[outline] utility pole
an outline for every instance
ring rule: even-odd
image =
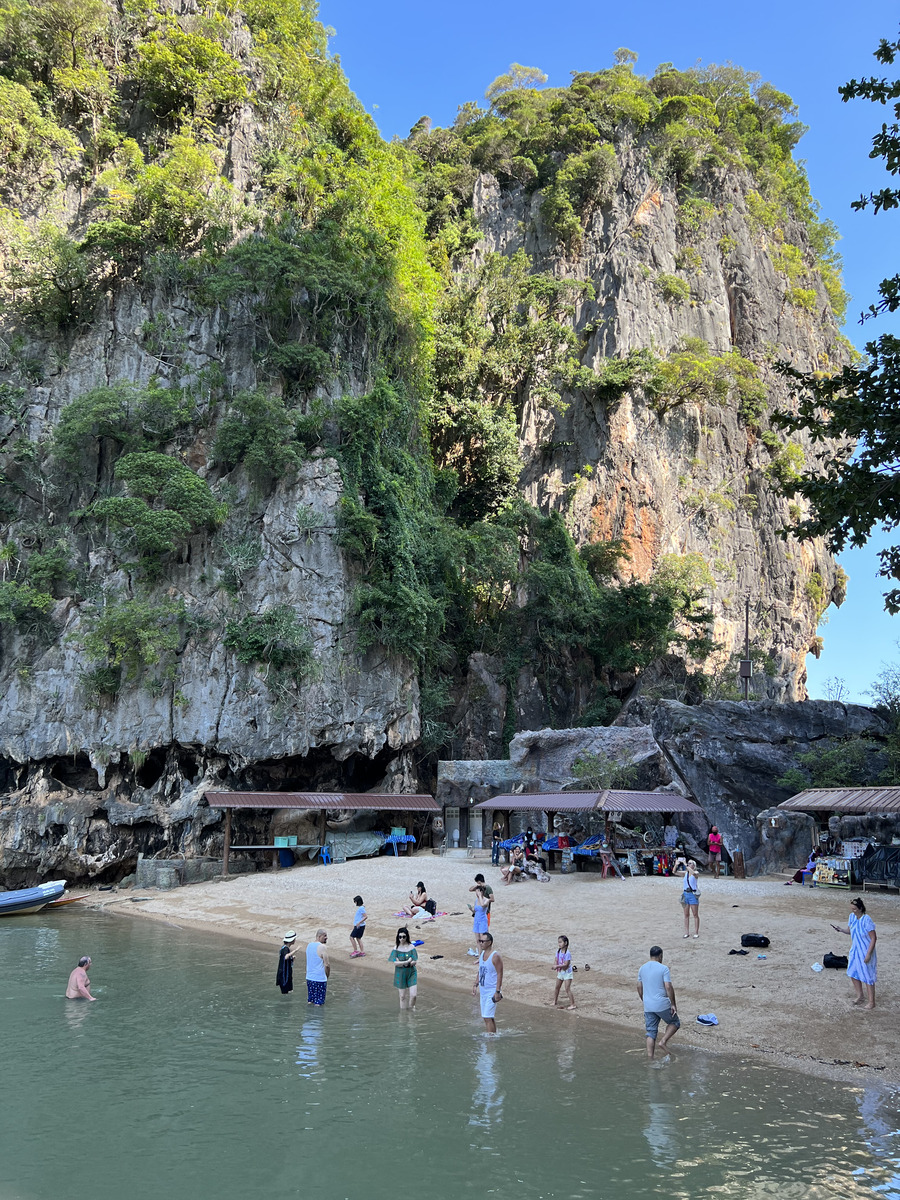
[[[739,673],[743,688],[743,699],[748,702],[750,681],[752,677],[752,663],[750,655],[749,617],[750,609],[750,599],[749,594],[745,600],[745,640],[744,657],[740,662]]]

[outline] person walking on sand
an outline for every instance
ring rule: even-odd
[[[394,950],[389,954],[389,961],[394,963],[394,987],[398,989],[400,1009],[415,1010],[417,995],[417,949],[411,945],[410,934],[407,927],[401,927],[397,932]]]
[[[650,960],[643,965],[638,973],[637,992],[643,1003],[648,1059],[653,1060],[655,1056],[658,1029],[661,1021],[667,1027],[659,1043],[659,1049],[664,1052],[672,1038],[680,1027],[680,1021],[677,1015],[675,992],[671,981],[669,969],[662,963],[663,949],[655,944],[649,950]]]
[[[708,838],[708,847],[710,859],[710,864],[713,868],[714,878],[718,879],[721,866],[722,845],[723,845],[722,837],[718,830],[717,826],[713,825]]]
[[[353,898],[353,903],[357,906],[354,920],[354,924],[350,934],[350,939],[352,948],[350,957],[364,957],[365,953],[362,948],[362,940],[365,930],[367,915],[362,897],[358,895]]]
[[[486,1032],[493,1034],[497,1032],[495,1019],[496,1005],[502,998],[503,961],[493,947],[493,936],[488,932],[480,935],[479,944],[481,948],[478,960],[478,973],[472,991],[474,996],[478,992],[480,999],[480,1008]]]
[[[279,955],[279,962],[276,977],[276,985],[280,987],[282,994],[289,994],[293,989],[293,960],[296,954],[296,950],[294,945],[296,938],[296,932],[291,930],[285,933]]]
[[[306,952],[307,963],[306,970],[306,977],[308,996],[308,1003],[318,1006],[323,1006],[326,998],[327,982],[330,975],[330,964],[326,947],[328,934],[323,928],[316,931],[315,940],[307,945]]]
[[[553,1002],[553,1007],[557,1008],[560,989],[564,989],[564,997],[569,1002],[565,1007],[566,1011],[573,1011],[577,1009],[571,990],[571,982],[573,978],[573,969],[569,945],[569,939],[562,934],[558,939],[558,948],[555,959],[555,968],[557,979]]]
[[[696,862],[689,859],[685,875],[682,880],[682,896],[681,900],[684,914],[684,932],[683,937],[686,939],[690,937],[690,914],[694,914],[695,927],[694,938],[698,938],[700,929],[699,910],[699,901],[700,893]]]
[[[92,963],[90,956],[84,956],[79,959],[78,964],[70,974],[67,985],[65,995],[69,999],[86,999],[94,1002],[97,998],[92,995],[90,989],[90,981],[87,975],[87,969]]]
[[[853,984],[856,996],[852,1006],[875,1009],[875,984],[877,979],[876,928],[872,918],[868,916],[864,902],[859,897],[852,901],[848,925],[843,927],[832,924],[834,931],[851,935],[851,945],[847,973]]]

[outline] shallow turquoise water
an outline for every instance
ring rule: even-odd
[[[501,1006],[502,1037],[482,1038],[474,1001],[465,993],[437,990],[420,971],[421,1010],[413,1017],[398,1013],[390,975],[362,972],[338,955],[324,1011],[307,1009],[304,984],[284,998],[274,985],[277,946],[271,952],[143,921],[71,911],[0,921],[0,1200],[146,1200],[166,1197],[361,1200],[413,1196],[433,1200],[474,1196],[535,1198],[630,1197],[900,1197],[900,1144],[896,1097],[685,1049],[664,1069],[649,1069],[641,1056],[641,1027],[632,1039],[585,1021],[507,1004]],[[62,999],[68,971],[85,952],[91,955],[95,1005]]]

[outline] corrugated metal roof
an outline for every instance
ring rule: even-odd
[[[240,808],[269,809],[288,808],[312,810],[335,809],[358,809],[362,810],[440,812],[440,808],[429,794],[406,795],[361,793],[252,792],[229,792],[208,791],[204,794],[211,808]]]
[[[546,810],[557,812],[602,810],[634,813],[639,812],[698,812],[702,811],[696,803],[676,794],[611,789],[603,792],[578,792],[499,795],[472,807],[483,810],[491,809],[531,811]]]
[[[796,811],[829,811],[851,813],[882,812],[900,812],[900,787],[837,787],[808,789],[791,797],[777,806],[781,809]]]
[[[606,800],[601,806],[604,810],[616,810],[629,813],[653,813],[702,812],[702,808],[693,801],[675,793],[619,790],[610,790]]]

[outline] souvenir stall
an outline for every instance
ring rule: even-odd
[[[809,813],[816,821],[813,843],[815,863],[810,882],[815,886],[848,889],[880,884],[900,889],[900,787],[839,787],[807,789],[776,806],[783,810]],[[848,823],[856,836],[842,836]],[[868,829],[868,833],[859,834],[859,828]]]

